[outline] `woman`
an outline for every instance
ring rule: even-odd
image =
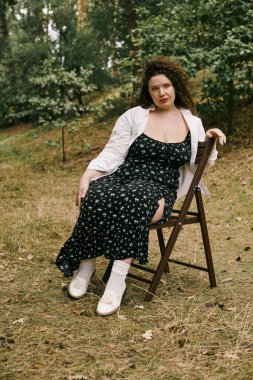
[[[139,102],[140,106],[129,109],[117,121],[108,143],[99,155],[91,161],[81,179],[76,202],[80,209],[80,214],[72,234],[60,251],[56,263],[65,276],[73,276],[73,271],[77,270],[68,288],[69,295],[77,299],[83,296],[95,271],[95,258],[102,255],[109,259],[114,259],[111,275],[97,307],[97,313],[101,315],[109,315],[115,312],[119,307],[126,288],[125,280],[132,258],[144,264],[148,261],[148,236],[150,223],[168,221],[175,200],[187,192],[194,168],[198,142],[210,137],[215,137],[222,145],[225,141],[225,135],[218,129],[211,129],[205,133],[200,119],[193,115],[194,107],[188,86],[188,79],[181,67],[166,57],[160,56],[148,61],[145,66]],[[209,157],[209,164],[213,164],[217,156],[216,147]],[[205,187],[202,192],[209,192]]]

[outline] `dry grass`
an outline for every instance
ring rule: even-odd
[[[60,162],[60,147],[48,147],[48,141],[59,143],[61,134],[58,130],[44,131],[27,128],[1,132],[1,230],[0,269],[1,273],[0,378],[6,380],[40,379],[47,380],[100,380],[115,379],[142,380],[161,379],[176,380],[253,379],[253,313],[252,290],[253,286],[252,197],[252,153],[249,147],[223,150],[216,165],[206,178],[213,196],[205,201],[218,287],[214,289],[209,289],[207,274],[171,265],[171,273],[165,277],[159,287],[155,299],[150,303],[143,303],[146,286],[128,279],[128,293],[120,311],[111,317],[102,318],[95,314],[97,300],[104,290],[101,278],[106,262],[101,258],[88,295],[80,301],[71,301],[66,294],[66,286],[68,282],[54,266],[54,260],[60,247],[70,233],[77,215],[74,198],[80,174],[89,159],[97,153],[108,137],[109,131],[107,124],[95,126],[89,119],[71,125],[67,136],[69,161],[64,165]],[[187,226],[183,231],[175,251],[176,256],[186,255],[193,261],[202,262],[202,244],[197,226]],[[151,262],[155,261],[159,250],[152,233],[150,242]],[[152,339],[146,339],[141,335],[152,329]]]

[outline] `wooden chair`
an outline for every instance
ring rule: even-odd
[[[200,188],[198,186],[205,168],[210,154],[215,142],[214,137],[204,142],[199,142],[196,160],[197,168],[182,206],[180,210],[173,209],[172,211],[171,218],[166,223],[160,224],[153,224],[150,226],[150,230],[156,230],[161,254],[161,258],[156,270],[143,265],[132,263],[131,267],[153,274],[152,279],[148,279],[139,275],[134,274],[129,271],[128,276],[133,278],[150,284],[144,301],[150,301],[153,297],[161,278],[163,272],[167,273],[169,269],[168,262],[170,262],[203,271],[208,272],[210,285],[212,287],[216,287],[216,282],[211,251],[207,227],[203,202]],[[183,225],[193,224],[199,222],[201,230],[204,248],[206,263],[206,267],[196,265],[170,258],[172,252],[181,229]],[[113,260],[111,260],[104,274],[103,279],[105,283],[108,281],[113,263]],[[168,227],[173,229],[172,230],[166,245],[164,240],[163,229]],[[195,195],[197,211],[188,211]]]

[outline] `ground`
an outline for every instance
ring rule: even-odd
[[[82,300],[72,301],[67,297],[66,289],[69,279],[64,279],[54,264],[56,255],[73,228],[78,212],[75,206],[75,195],[79,179],[89,160],[97,154],[109,136],[112,122],[98,123],[87,117],[68,126],[66,135],[67,153],[67,163],[61,163],[60,129],[46,130],[23,126],[0,131],[1,153],[1,181],[0,312],[0,379],[7,380],[103,380],[112,379],[149,380],[153,379],[180,380],[253,379],[253,307],[252,296],[253,292],[252,189],[252,150],[248,141],[237,143],[237,139],[230,139],[226,148],[222,148],[216,164],[206,175],[205,179],[213,196],[204,199],[218,287],[211,290],[206,273],[171,265],[171,272],[164,276],[153,301],[149,303],[143,302],[146,286],[131,279],[127,280],[128,289],[126,297],[119,312],[107,318],[95,315],[96,304],[104,288],[101,278],[107,262],[99,258],[97,271],[87,294]],[[198,226],[185,226],[172,257],[184,257],[193,262],[203,263],[202,244]],[[150,266],[156,262],[159,256],[158,247],[153,231],[150,237]]]

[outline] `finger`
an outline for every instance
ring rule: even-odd
[[[218,134],[219,138],[219,142],[222,146],[225,142],[226,144],[226,137],[220,130]]]
[[[76,192],[75,205],[78,206],[78,198],[79,192],[78,191]]]
[[[77,193],[76,200],[76,205],[79,209],[80,207],[80,197],[79,193]]]
[[[80,209],[81,204],[81,200],[83,197],[82,191],[81,193],[80,190],[77,194],[76,201],[76,207],[77,205]]]

